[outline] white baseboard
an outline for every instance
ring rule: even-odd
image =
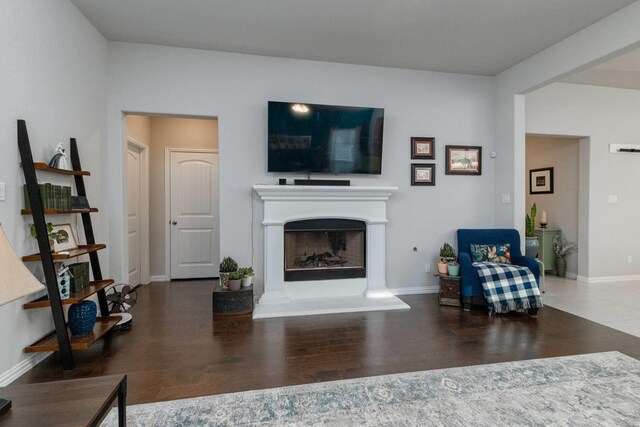
[[[577,280],[581,282],[592,283],[602,283],[617,282],[640,281],[640,275],[627,275],[625,276],[605,276],[595,277],[577,276]]]
[[[51,354],[51,352],[44,352],[42,353],[34,353],[30,355],[22,361],[7,371],[0,375],[0,387],[4,387],[10,384],[22,375],[31,369]]]
[[[170,280],[167,275],[153,275],[155,276],[150,276],[150,282],[165,282]]]
[[[402,295],[430,294],[439,292],[439,286],[417,286],[415,287],[411,287],[391,288],[389,289],[395,296]]]

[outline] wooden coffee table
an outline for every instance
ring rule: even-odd
[[[6,413],[0,416],[0,426],[98,426],[108,413],[117,398],[118,402],[119,426],[126,426],[126,396],[127,378],[125,374],[108,376],[41,383],[8,386],[0,389],[0,397],[11,400],[12,408]]]

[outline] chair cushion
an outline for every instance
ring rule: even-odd
[[[511,263],[510,245],[509,243],[494,244],[496,245],[476,244],[471,243],[470,246],[471,255],[474,262],[485,262],[509,264]]]

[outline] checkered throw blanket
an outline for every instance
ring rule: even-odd
[[[528,309],[540,308],[543,306],[538,286],[535,277],[528,267],[522,267],[509,264],[501,264],[485,262],[475,262],[471,265],[475,267],[483,287],[485,296],[488,302],[489,314],[499,313],[503,313],[514,310],[521,311]]]

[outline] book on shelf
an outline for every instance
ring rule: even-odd
[[[62,212],[67,212],[71,211],[71,186],[64,186],[54,185],[50,183],[46,183],[44,184],[38,184],[43,209],[55,209]],[[25,209],[31,210],[31,206],[26,185],[25,183],[23,187],[24,203]]]

